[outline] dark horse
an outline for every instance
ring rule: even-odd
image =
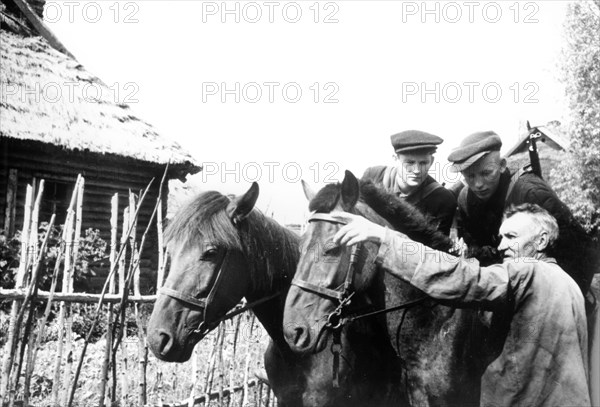
[[[251,304],[255,304],[253,311],[269,335],[271,340],[265,355],[265,366],[270,384],[281,406],[336,406],[381,404],[378,400],[390,400],[386,393],[393,382],[389,377],[389,371],[395,355],[393,349],[379,338],[376,330],[368,329],[365,335],[360,331],[366,325],[353,327],[342,339],[343,352],[339,354],[337,370],[332,369],[335,362],[333,354],[327,352],[300,358],[291,351],[283,337],[283,315],[284,303],[299,257],[299,236],[253,209],[259,192],[255,182],[246,193],[234,199],[213,191],[201,194],[179,212],[166,229],[167,246],[171,261],[169,275],[154,307],[148,329],[148,340],[152,351],[160,360],[180,362],[188,360],[195,345],[244,297]],[[383,342],[376,351],[353,354],[351,350],[378,341]],[[339,388],[332,387],[333,375],[339,373]]]
[[[338,325],[353,324],[357,317],[369,312],[355,307],[357,299],[367,295],[372,303],[371,310],[380,310],[401,304],[402,310],[386,313],[388,335],[402,362],[402,381],[398,382],[411,406],[476,406],[479,402],[479,382],[485,365],[479,345],[483,331],[476,310],[454,308],[437,303],[412,286],[386,273],[379,271],[375,261],[379,246],[369,242],[349,248],[335,246],[331,243],[334,235],[343,225],[343,221],[328,214],[333,211],[345,211],[361,215],[372,221],[406,233],[410,237],[437,249],[448,251],[452,246],[451,240],[436,230],[418,210],[369,182],[360,184],[348,170],[342,183],[326,185],[318,194],[307,193],[313,213],[303,239],[302,251],[294,281],[287,298],[284,319],[286,339],[293,350],[300,354],[325,348],[322,342],[328,331],[310,329],[315,321],[333,318]],[[340,300],[333,295],[334,291],[343,292],[342,299],[352,295],[351,304],[340,304]],[[375,296],[369,292],[375,285],[381,295]]]

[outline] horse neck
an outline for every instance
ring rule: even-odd
[[[278,296],[259,305],[253,308],[253,311],[259,321],[274,342],[278,345],[280,349],[289,348],[283,336],[283,318],[285,301],[292,279],[294,275],[299,255],[299,246],[300,240],[299,236],[291,235],[291,250],[296,251],[289,254],[294,257],[295,261],[291,262],[286,266],[275,267],[272,256],[267,256],[265,261],[270,263],[269,265],[261,268],[260,272],[266,272],[267,269],[275,270],[272,286],[265,289],[262,289],[251,286],[245,296],[248,302],[256,301],[279,292]]]

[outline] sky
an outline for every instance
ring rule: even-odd
[[[566,118],[566,100],[558,71],[565,1],[283,1],[99,1],[46,2],[45,23],[87,69],[119,92],[119,99],[130,104],[135,114],[152,124],[162,135],[180,143],[206,170],[187,181],[197,191],[214,189],[227,193],[243,193],[256,180],[262,189],[257,206],[283,223],[302,223],[308,210],[299,180],[304,179],[316,189],[326,183],[341,180],[346,169],[359,177],[368,166],[391,164],[393,151],[388,137],[403,130],[418,129],[438,135],[446,141],[439,147],[432,175],[442,182],[458,181],[447,169],[446,157],[462,138],[478,130],[494,130],[503,138],[505,150],[515,143],[527,119],[535,126]]]

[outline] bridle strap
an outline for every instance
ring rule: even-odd
[[[273,299],[281,295],[281,292],[277,292],[273,294],[251,302],[228,313],[222,317],[216,320],[209,323],[205,323],[200,325],[194,332],[205,334],[215,328],[222,322],[229,320],[238,315],[250,309],[263,303]]]
[[[348,224],[347,223],[346,221],[335,217],[330,214],[326,213],[314,213],[308,217],[308,222],[319,220],[325,221],[331,223],[336,223],[344,225]]]
[[[294,278],[291,283],[291,284],[308,291],[328,297],[334,299],[338,300],[342,300],[343,296],[344,296],[344,292],[323,287],[313,284],[303,280]]]
[[[298,278],[294,278],[291,284],[308,291],[342,302],[350,293],[352,287],[354,276],[354,271],[358,262],[358,258],[361,245],[359,244],[352,247],[350,261],[344,282],[340,289],[332,289],[320,286]],[[347,225],[346,221],[326,213],[314,213],[308,218],[308,222],[315,221],[323,221],[343,225]]]
[[[179,300],[190,305],[203,309],[206,308],[206,299],[201,299],[195,298],[187,294],[180,292],[176,290],[165,287],[160,288],[160,293]]]

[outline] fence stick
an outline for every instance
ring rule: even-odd
[[[108,308],[106,316],[107,326],[105,349],[102,371],[100,392],[99,403],[99,407],[104,407],[106,400],[106,387],[108,379],[108,372],[111,367],[112,332],[112,319],[113,305],[108,303]],[[109,262],[111,269],[115,267],[117,242],[118,236],[118,192],[111,197],[111,217],[110,221],[111,227],[111,236]],[[115,277],[113,274],[110,279],[109,288],[109,293],[114,295],[115,289]]]
[[[148,354],[148,347],[146,341],[146,334],[143,320],[140,309],[141,304],[135,303],[134,306],[137,327],[138,341],[139,386],[139,393],[138,401],[140,406],[145,406],[147,401],[146,392],[147,385],[146,382],[146,370]],[[138,282],[133,287],[137,287],[134,291],[135,296],[140,296],[139,283],[139,272],[137,276]]]
[[[217,348],[219,342],[219,338],[221,334],[221,330],[218,328],[215,332],[215,336],[209,359],[208,370],[207,370],[205,387],[204,390],[205,393],[211,393],[212,389],[213,380],[214,374],[214,370],[216,358]]]
[[[164,282],[165,260],[164,240],[163,231],[163,214],[162,199],[159,199],[158,203],[157,216],[157,230],[158,252],[158,260],[157,281],[156,292],[158,293]]]
[[[29,388],[33,371],[32,359],[33,357],[33,350],[36,340],[36,331],[31,329],[32,314],[35,309],[32,304],[30,307],[26,328],[26,332],[31,332],[31,335],[24,335],[28,342],[27,347],[27,354],[25,370],[25,377],[23,389],[23,396],[24,404],[28,406],[29,398]],[[34,270],[31,281],[37,283],[29,286],[34,288],[34,296],[37,291],[38,282],[37,281],[38,269],[41,258],[38,261],[37,254],[37,236],[39,212],[40,203],[44,188],[44,180],[42,178],[34,207],[34,213],[32,217],[32,232],[35,231],[35,239],[33,238],[33,232],[30,242],[33,242],[33,249],[30,253],[34,253],[32,270]],[[55,216],[53,213],[40,252],[43,253],[54,224]],[[25,310],[26,301],[24,301],[22,309]]]
[[[229,361],[229,388],[233,388],[234,381],[235,371],[237,344],[238,341],[241,322],[243,315],[238,315],[235,319],[235,324],[233,340],[233,344],[232,355]],[[235,403],[235,393],[231,393],[228,399],[227,403],[227,407],[229,407],[232,401]]]
[[[248,381],[250,365],[251,355],[251,343],[250,338],[252,337],[255,319],[255,316],[252,312],[250,315],[250,322],[249,337],[247,340],[248,344],[247,347],[247,351],[245,360],[244,375],[244,385],[242,401],[240,407],[248,405]]]
[[[24,404],[28,406],[29,392],[29,387],[34,366],[33,363],[33,349],[37,341],[35,333],[32,329],[33,319],[35,308],[33,303],[35,299],[39,282],[40,270],[42,261],[45,254],[48,241],[53,229],[55,220],[55,216],[53,213],[45,235],[40,248],[38,257],[34,262],[31,282],[18,319],[19,324],[26,307],[29,303],[29,311],[27,321],[25,325],[25,331],[22,346],[25,344],[25,338],[28,342],[27,349],[27,361],[25,371],[25,379],[23,391],[24,397]],[[20,375],[21,365],[23,357],[23,349],[21,349],[20,359],[16,374],[17,378]]]
[[[67,244],[67,248],[69,256],[65,257],[66,292],[71,294],[74,290],[74,277],[78,254],[80,241],[82,220],[82,212],[85,178],[81,177],[80,181],[77,187],[76,211],[74,219],[74,232],[72,244]],[[63,374],[64,391],[62,401],[62,406],[66,405],[68,401],[71,378],[72,374],[73,354],[73,333],[72,328],[73,322],[72,307],[70,303],[60,303],[65,305],[66,328],[65,335],[65,349],[66,359]]]
[[[198,376],[198,359],[199,355],[198,346],[196,346],[193,351],[191,359],[192,364],[191,365],[191,374],[192,380],[190,380],[189,390],[189,394],[188,407],[194,407],[195,391],[195,387]]]
[[[226,334],[225,323],[220,323],[220,330],[222,331],[218,347],[218,358],[219,362],[218,365],[219,381],[219,407],[223,407],[223,401],[224,379],[224,363],[223,356],[224,338]]]
[[[13,301],[11,308],[11,312],[9,322],[8,339],[5,345],[2,373],[2,377],[0,383],[0,402],[4,401],[9,384],[14,352],[16,347],[16,340],[19,335],[19,328],[16,324],[16,319],[21,301]],[[20,262],[15,281],[15,288],[22,288],[26,270],[29,229],[31,217],[31,213],[32,195],[33,191],[31,185],[27,185],[26,194],[26,199],[24,211],[24,220],[23,229],[21,237],[21,247]]]

